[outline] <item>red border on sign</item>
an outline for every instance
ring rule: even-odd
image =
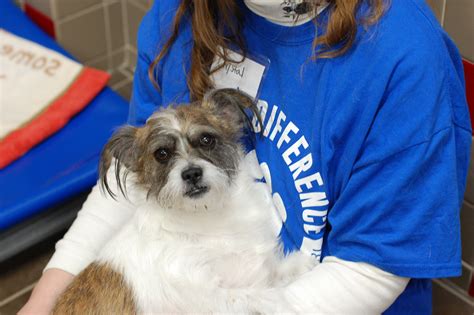
[[[72,117],[86,107],[91,101],[104,87],[110,77],[108,73],[96,69],[85,67],[68,89],[56,100],[37,116],[30,121],[23,127],[11,132],[7,136],[0,140],[0,170],[26,153],[33,147],[65,126]]]

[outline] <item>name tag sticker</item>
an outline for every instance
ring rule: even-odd
[[[270,62],[261,57],[257,62],[257,58],[248,57],[239,63],[225,63],[223,67],[211,75],[215,88],[232,88],[241,90],[256,99],[258,98],[260,86]],[[242,55],[228,49],[228,55],[231,60],[235,60],[237,61],[242,60]],[[224,62],[220,57],[216,56],[210,69],[215,69],[221,66]]]

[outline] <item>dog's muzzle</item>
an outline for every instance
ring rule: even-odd
[[[181,174],[182,179],[186,183],[187,189],[184,195],[191,198],[197,198],[203,195],[209,191],[209,187],[203,184],[202,183],[203,171],[201,167],[192,166],[184,170]]]

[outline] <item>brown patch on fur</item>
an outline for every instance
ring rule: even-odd
[[[212,112],[207,108],[196,104],[192,104],[189,106],[181,106],[176,108],[176,114],[183,128],[183,133],[186,133],[189,128],[194,125],[209,126],[215,130],[218,131],[219,135],[231,141],[237,141],[241,134],[240,125],[234,121],[224,119]]]
[[[247,109],[253,112],[254,116],[256,117],[261,128],[263,129],[261,117],[255,101],[252,97],[244,92],[235,89],[227,88],[222,89],[217,89],[211,90],[205,94],[202,103],[202,107],[206,108],[215,113],[229,123],[233,123],[242,131],[247,128],[251,128],[251,119],[245,111]]]
[[[136,134],[136,138],[139,143],[144,143],[147,136],[149,132],[149,126],[146,125],[142,128],[138,128]]]
[[[76,314],[80,315],[87,314],[137,314],[136,307],[131,290],[124,280],[122,275],[116,272],[109,266],[105,264],[92,263],[75,278],[73,282],[59,298],[52,314]]]

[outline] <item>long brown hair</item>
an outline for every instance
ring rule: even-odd
[[[236,0],[182,0],[174,19],[171,36],[167,39],[158,55],[149,67],[148,75],[150,80],[159,88],[154,76],[155,69],[178,37],[180,24],[185,17],[190,18],[192,26],[193,46],[191,56],[191,67],[187,79],[187,83],[193,100],[201,99],[207,90],[213,86],[210,78],[211,66],[216,55],[226,62],[238,62],[242,60],[230,60],[224,48],[228,48],[230,44],[238,48],[245,57],[246,51],[245,42],[241,35],[243,15]],[[323,35],[314,39],[313,48],[315,58],[333,58],[341,55],[348,51],[354,43],[359,25],[367,26],[376,23],[385,12],[385,0],[326,0],[332,4],[330,15]],[[364,3],[368,5],[368,10],[364,16],[357,16],[359,7]],[[306,0],[314,3],[313,9],[316,10],[318,4],[322,0]],[[220,69],[212,69],[212,73]]]

